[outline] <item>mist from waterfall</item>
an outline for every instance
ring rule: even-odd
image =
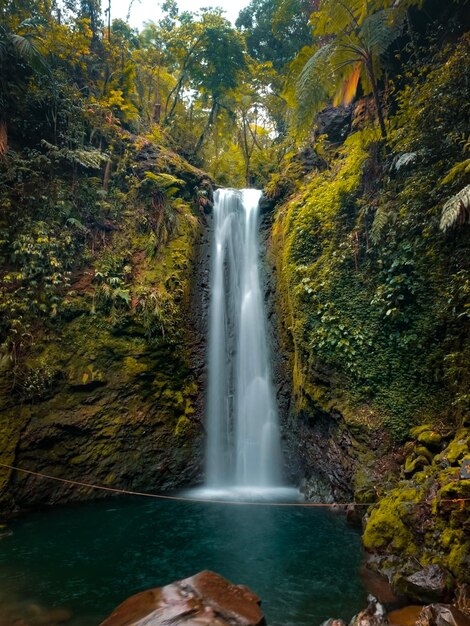
[[[215,192],[214,225],[210,287],[211,292],[209,330],[206,468],[206,487],[213,489],[267,489],[280,486],[282,482],[282,460],[278,418],[271,379],[272,377],[266,330],[266,315],[260,277],[258,236],[260,191],[251,189],[240,190],[220,189]]]

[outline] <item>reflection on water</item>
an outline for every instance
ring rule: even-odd
[[[22,604],[23,610],[41,612],[40,606],[70,611],[74,617],[69,626],[96,626],[117,604],[130,595],[149,587],[162,585],[206,569],[214,570],[236,583],[246,584],[261,597],[269,626],[314,626],[330,616],[349,618],[362,607],[364,596],[358,573],[361,556],[359,533],[347,525],[344,518],[325,510],[297,508],[152,501],[137,499],[114,499],[101,502],[54,508],[30,514],[15,522],[13,535],[0,541],[0,615],[5,613],[7,604]],[[36,620],[34,615],[23,615],[26,626],[59,623]],[[12,626],[13,621],[2,623],[0,618],[0,626]]]

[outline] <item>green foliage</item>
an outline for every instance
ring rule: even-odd
[[[470,214],[470,185],[468,185],[459,192],[453,196],[444,204],[440,224],[440,228],[445,231],[459,223],[464,223],[469,220]]]
[[[314,34],[321,38],[327,37],[327,42],[314,49],[312,54],[303,67],[297,80],[296,91],[296,105],[294,109],[294,122],[297,132],[305,134],[311,126],[315,115],[332,99],[334,104],[350,104],[354,98],[360,83],[364,95],[372,93],[374,100],[382,135],[386,135],[381,102],[378,93],[378,80],[382,74],[381,57],[401,34],[403,26],[403,13],[400,7],[392,3],[366,3],[353,0],[321,0],[318,11],[313,14]]]
[[[442,206],[449,202],[449,188],[463,183],[459,173],[443,187],[443,177],[461,161],[469,130],[466,106],[457,105],[468,95],[468,66],[467,41],[464,37],[457,45],[437,52],[427,68],[407,76],[408,83],[396,94],[398,109],[390,121],[389,149],[394,151],[385,158],[377,149],[377,133],[368,128],[349,136],[344,145],[329,156],[329,169],[304,175],[298,172],[292,183],[290,199],[279,208],[273,230],[283,313],[295,356],[294,381],[298,407],[347,395],[349,407],[368,405],[393,437],[403,441],[412,425],[428,416],[456,421],[468,410],[468,361],[470,357],[468,338],[468,246],[465,224],[444,236],[440,230]],[[454,211],[468,211],[461,200],[449,207],[445,220],[459,219]],[[276,175],[268,188],[272,194],[283,178]],[[443,138],[435,133],[436,119],[446,134]],[[332,385],[322,393],[324,379]]]
[[[311,2],[307,0],[252,0],[246,8],[242,9],[236,22],[236,26],[247,34],[247,44],[250,54],[259,62],[271,62],[277,70],[282,70],[285,65],[291,61],[299,50],[311,41],[311,35],[308,22],[311,11]]]

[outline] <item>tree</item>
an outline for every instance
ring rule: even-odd
[[[308,22],[312,9],[310,0],[252,0],[246,8],[242,9],[236,22],[236,26],[246,35],[248,51],[253,58],[260,62],[271,62],[278,71],[291,61],[302,47],[312,42],[311,31]]]
[[[179,67],[179,72],[176,83],[166,99],[164,125],[170,125],[184,90],[193,90],[193,99],[199,100],[208,112],[206,120],[195,146],[194,153],[199,153],[209,130],[212,126],[223,103],[224,96],[236,87],[241,75],[247,69],[244,39],[221,14],[219,10],[204,10],[200,16],[192,16],[200,19],[186,19],[177,27],[172,30],[168,45],[169,50]]]
[[[364,94],[372,94],[382,137],[387,135],[378,84],[381,74],[381,57],[401,33],[404,19],[404,12],[402,6],[390,0],[321,0],[319,9],[313,16],[314,34],[326,43],[310,50],[310,54],[298,77],[296,85],[296,97],[297,103],[295,115],[297,130],[304,131],[309,127],[315,114],[332,98],[335,105],[348,104],[353,100],[360,84]]]
[[[40,22],[39,18],[32,18],[23,21],[12,31],[6,23],[0,25],[0,155],[6,151],[8,143],[8,121],[11,111],[15,109],[17,101],[24,89],[33,71],[43,71],[47,68],[40,50],[40,36],[37,28]]]

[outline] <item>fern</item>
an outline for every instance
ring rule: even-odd
[[[380,205],[377,209],[374,218],[371,229],[371,239],[374,244],[377,244],[380,240],[385,229],[385,228],[391,220],[391,214],[386,205]]]
[[[334,50],[333,45],[327,44],[315,52],[307,61],[298,78],[296,86],[296,93],[297,105],[294,122],[295,126],[298,131],[304,130],[310,126],[313,121],[315,115],[324,105],[327,101],[329,96],[329,89],[332,82],[332,70],[330,61],[332,53]]]
[[[80,164],[84,167],[92,169],[97,169],[101,167],[102,163],[108,161],[109,156],[95,149],[79,149],[73,150],[62,148],[50,143],[43,139],[41,142],[42,146],[48,150],[54,158],[62,158],[71,162]]]
[[[470,185],[467,185],[458,193],[450,198],[444,205],[440,222],[440,229],[444,231],[455,226],[459,223],[464,223],[470,216]]]
[[[417,156],[417,152],[411,152],[409,153],[404,153],[396,157],[393,163],[393,168],[397,171],[401,170],[402,168],[406,168],[416,162]]]
[[[154,182],[161,189],[166,191],[173,188],[177,189],[185,184],[183,180],[169,174],[165,173],[160,173],[156,174],[150,171],[145,171],[145,178]]]

